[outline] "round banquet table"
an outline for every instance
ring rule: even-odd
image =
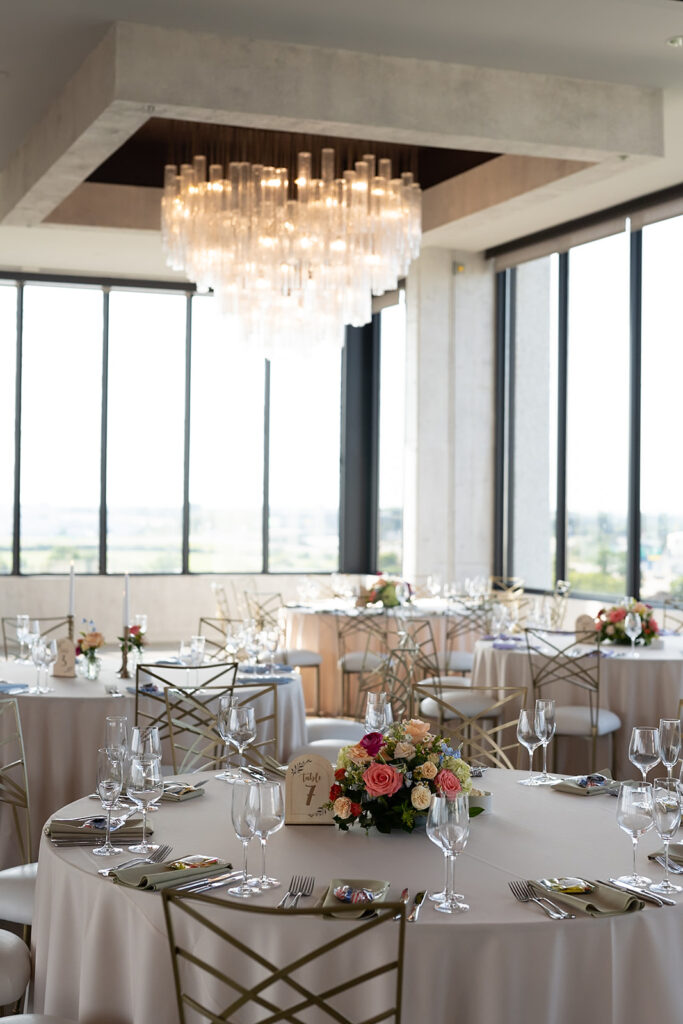
[[[320,602],[309,606],[286,606],[285,613],[286,648],[311,650],[321,654],[321,713],[329,715],[338,715],[342,713],[342,697],[341,676],[338,664],[340,654],[337,629],[340,616],[347,618],[356,613],[355,608],[346,601],[340,600]],[[422,599],[403,609],[404,616],[430,620],[437,652],[447,649],[446,634],[449,623],[449,603],[439,599]],[[451,643],[451,649],[472,651],[481,631],[474,628],[458,635]],[[399,617],[400,609],[378,610],[374,614],[387,616],[389,627],[389,645]],[[362,650],[366,641],[361,636],[357,640],[357,649]],[[309,701],[313,700],[311,691],[307,696]],[[308,680],[307,685],[312,686],[312,681]],[[349,641],[348,650],[353,649]]]
[[[468,846],[456,863],[456,888],[465,893],[471,911],[454,916],[440,914],[426,901],[417,923],[407,925],[402,1020],[457,1021],[461,1024],[522,1021],[526,1024],[576,1024],[577,1019],[619,1024],[679,1020],[683,992],[679,953],[683,942],[683,903],[612,917],[551,921],[535,905],[516,903],[508,889],[509,879],[570,875],[604,879],[630,870],[631,842],[615,821],[616,801],[607,795],[584,798],[516,785],[522,772],[489,770],[485,785],[493,794],[493,811],[473,819]],[[175,1024],[178,1020],[171,964],[160,895],[121,887],[97,875],[98,861],[87,848],[53,848],[45,837],[41,845],[33,931],[36,1010],[92,1024]],[[332,826],[287,826],[269,840],[269,870],[286,883],[293,874],[315,874],[316,884],[309,906],[315,905],[333,877],[386,879],[391,883],[389,898],[396,900],[402,888],[434,890],[442,882],[442,855],[425,835],[342,833]],[[163,806],[154,817],[155,839],[174,843],[173,857],[193,852],[222,856],[239,865],[241,848],[229,825],[230,787],[212,779],[201,799]],[[227,926],[241,941],[266,943],[269,959],[293,957],[291,920],[266,919],[230,911]],[[650,832],[640,840],[637,866],[658,880],[663,871],[645,858],[660,842]],[[60,811],[60,817],[82,814],[93,805],[83,800]],[[331,927],[346,927],[345,922],[307,921],[329,939]],[[259,897],[253,902],[274,907],[284,888]],[[179,932],[180,941],[198,941],[196,933]]]
[[[663,646],[659,648],[645,647],[637,648],[638,656],[634,658],[627,647],[607,647],[600,668],[600,706],[616,713],[621,718],[622,728],[614,735],[616,778],[631,778],[635,770],[628,760],[628,748],[632,727],[638,725],[658,726],[660,718],[674,718],[678,716],[679,701],[683,696],[683,637],[663,637]],[[531,672],[525,641],[520,641],[513,650],[496,648],[490,641],[480,641],[476,644],[472,680],[473,686],[527,686],[531,694]],[[564,771],[585,771],[589,767],[586,743],[561,740],[562,749],[569,748],[568,756],[558,766]],[[568,684],[561,684],[546,693],[567,704],[577,703],[577,689]],[[600,741],[597,767],[609,766],[609,749]]]
[[[104,737],[104,723],[107,715],[126,715],[133,724],[135,712],[135,679],[120,680],[117,674],[121,655],[105,652],[99,680],[91,681],[79,677],[63,679],[50,677],[49,683],[54,692],[40,695],[1,691],[0,698],[14,697],[18,703],[26,757],[31,808],[32,858],[37,858],[42,825],[55,808],[92,791],[95,785],[97,749]],[[287,760],[291,753],[306,743],[305,708],[300,673],[292,673],[292,681],[277,688],[278,732],[277,758]],[[0,806],[0,868],[20,863],[19,849],[7,807]],[[0,669],[0,679],[12,683],[34,683],[35,666],[23,663],[5,662]],[[118,697],[109,693],[111,689],[122,692]],[[262,713],[269,714],[265,705]]]

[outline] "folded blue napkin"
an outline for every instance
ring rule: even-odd
[[[495,640],[492,645],[493,648],[499,650],[520,650],[520,646],[517,642],[505,640]]]
[[[0,681],[0,693],[14,694],[15,693],[22,693],[29,690],[28,684],[19,682],[13,683],[12,682]]]
[[[153,694],[157,694],[162,692],[160,688],[153,684],[149,684],[140,687],[140,693],[144,694],[146,693]],[[130,694],[135,695],[136,691],[136,688],[132,686],[127,686],[126,689]]]
[[[268,684],[272,683],[276,685],[283,685],[291,683],[293,678],[292,674],[264,674],[259,675],[249,674],[245,676],[238,674],[236,681],[237,685],[242,685],[246,686],[260,684]]]
[[[152,663],[159,666],[168,665],[178,665],[182,664],[182,663],[179,657],[172,657],[165,659],[160,659]]]
[[[238,674],[268,675],[271,666],[267,664],[259,665],[240,665],[238,669]],[[277,663],[272,664],[273,673],[294,672],[295,666]]]

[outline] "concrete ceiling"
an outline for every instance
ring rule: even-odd
[[[444,135],[444,146],[581,161],[586,166],[554,183],[535,184],[521,204],[519,195],[492,203],[487,210],[461,211],[457,220],[440,226],[428,241],[456,248],[482,248],[683,180],[683,48],[668,47],[666,39],[683,34],[683,0],[575,0],[561,4],[551,0],[482,0],[477,4],[454,0],[346,0],[343,6],[304,0],[239,0],[23,0],[11,4],[4,0],[0,36],[0,171],[26,160],[19,150],[43,118],[55,112],[55,101],[95,47],[106,37],[114,21],[311,46],[388,57],[463,66],[473,73],[461,80],[472,83],[475,68],[569,77],[595,86],[595,109],[604,115],[604,151],[594,142],[583,150],[570,138],[564,153],[552,135],[557,110],[540,110],[533,126],[517,124],[513,105],[505,112],[511,132],[472,132],[460,124]],[[132,100],[138,116],[117,124],[118,136],[103,156],[104,160],[144,122],[145,88],[157,116],[190,116],[179,101],[164,108],[158,87],[164,65],[153,63]],[[631,108],[637,109],[648,88],[659,106],[664,129],[661,145],[618,145],[624,139]],[[513,87],[520,99],[520,111],[534,110],[521,78],[490,77],[502,98]],[[370,104],[382,105],[382,82],[367,73],[358,81]],[[646,87],[638,93],[622,92],[624,108],[618,116],[618,92],[606,93],[600,82]],[[383,132],[387,140],[418,142],[395,127]],[[179,93],[184,72],[169,53],[168,77],[178,76]],[[587,93],[575,115],[585,124],[590,106]],[[11,265],[11,261],[0,228],[0,264]],[[201,119],[221,121],[221,111],[213,112],[203,106]],[[563,86],[570,106],[579,83]],[[83,162],[82,182],[100,161],[88,166]],[[435,129],[424,144],[438,144]],[[610,109],[616,130],[607,129]],[[65,197],[56,190],[52,207]],[[554,146],[543,147],[543,132]],[[430,70],[424,62],[417,80]],[[469,102],[474,94],[460,91]]]

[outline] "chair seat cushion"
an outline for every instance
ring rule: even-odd
[[[36,862],[31,864],[12,867],[0,871],[0,920],[15,922],[24,925],[32,924],[35,886],[38,866]]]
[[[561,706],[556,708],[555,714],[557,735],[574,736],[591,736],[591,720],[590,709],[585,706]],[[597,723],[597,731],[599,736],[607,735],[621,728],[621,720],[616,714],[608,709],[602,708],[598,710]]]
[[[463,715],[470,717],[480,714],[495,703],[495,697],[473,693],[466,688],[458,690],[450,689],[443,699]],[[441,717],[445,720],[452,720],[462,716],[438,703],[435,699],[427,697],[420,702],[420,714],[428,718],[437,718]]]
[[[30,979],[31,971],[31,961],[29,949],[25,942],[18,936],[11,932],[4,930],[0,930],[0,1005],[4,1006],[14,1003],[22,997]],[[6,1018],[14,1021],[19,1018]]]
[[[342,738],[342,745],[357,742],[363,737],[365,731],[362,723],[352,719],[317,717],[313,717],[306,720],[308,744],[316,742]]]
[[[296,667],[314,667],[322,664],[322,656],[317,652],[304,649],[283,649],[275,652],[274,658],[276,662],[281,662]]]
[[[343,656],[339,661],[339,665],[343,672],[348,673],[354,673],[371,672],[381,667],[387,657],[372,651],[364,651],[350,652]]]
[[[471,672],[474,660],[474,653],[466,651],[455,650],[451,651],[442,651],[437,654],[437,662],[440,670],[448,672]]]

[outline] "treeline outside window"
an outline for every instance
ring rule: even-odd
[[[619,599],[629,591],[651,600],[683,596],[683,491],[675,461],[683,364],[683,326],[679,314],[679,293],[683,270],[683,217],[676,217],[642,228],[642,253],[627,231],[571,248],[562,262],[556,253],[506,271],[514,285],[512,349],[514,372],[509,417],[508,475],[512,530],[505,572],[524,577],[528,588],[548,590],[558,576],[570,579],[574,593]],[[640,374],[634,385],[640,396],[640,444],[637,451],[630,394],[631,364],[634,331],[640,346]],[[639,479],[640,544],[633,544],[629,530],[629,486]],[[557,494],[564,494],[564,515],[557,517]],[[556,564],[556,551],[563,551],[563,565]]]
[[[341,349],[305,360],[289,357],[270,366],[231,344],[212,298],[179,291],[51,282],[1,280],[0,285],[0,352],[5,370],[0,387],[0,470],[6,483],[0,494],[0,573],[65,573],[73,559],[77,572],[324,572],[339,569],[339,504]],[[20,437],[20,463],[15,467],[15,443]],[[19,479],[18,503],[12,483]]]

